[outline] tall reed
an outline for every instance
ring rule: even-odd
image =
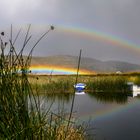
[[[87,82],[87,89],[88,89],[92,92],[117,92],[117,93],[119,92],[124,93],[130,91],[128,90],[127,79],[125,77],[121,76],[98,76],[100,77],[96,76],[98,77],[94,77]]]
[[[70,112],[68,120],[68,122],[65,138],[68,132],[71,119],[73,112],[74,103],[75,99],[75,91],[76,91],[74,87],[74,93],[72,98],[72,102]],[[79,71],[80,67],[81,57],[82,50],[80,50],[78,61],[77,70],[76,76],[75,85],[76,85],[78,81]]]
[[[14,45],[20,34],[20,29],[13,41],[12,24],[11,26],[11,36],[8,42],[3,41],[5,36],[5,32],[1,32],[0,39],[0,96],[0,139],[14,139],[18,140],[33,139],[42,140],[46,139],[53,140],[68,139],[72,136],[74,140],[75,138],[80,140],[84,138],[83,133],[80,133],[78,129],[73,128],[69,128],[69,132],[68,132],[66,137],[64,135],[66,119],[59,115],[54,113],[50,111],[51,104],[47,111],[42,111],[42,104],[40,101],[40,97],[35,95],[33,90],[28,79],[28,74],[31,61],[32,55],[34,49],[37,45],[50,31],[54,29],[53,25],[38,39],[32,47],[27,57],[23,57],[23,52],[26,46],[29,42],[31,40],[31,36],[29,34],[31,25],[28,26],[27,31],[25,35],[24,41],[20,51],[18,53]],[[6,50],[9,50],[7,54]]]
[[[133,81],[136,85],[137,84],[139,83],[139,76],[132,76],[132,77],[117,75],[97,76],[80,76],[82,75],[78,76],[78,81],[86,84],[86,88],[85,91],[88,92],[114,92],[114,94],[119,93],[125,93],[130,92],[127,82]],[[41,93],[46,93],[46,95],[53,94],[60,95],[64,93],[65,94],[73,94],[74,92],[74,91],[75,77],[77,76],[73,75],[57,76],[53,75],[50,83],[48,80],[44,80],[46,76],[38,76],[38,78],[35,77],[37,76],[33,76],[31,82],[33,88],[34,90],[37,84],[37,86],[40,94]]]

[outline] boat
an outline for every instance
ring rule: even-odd
[[[127,84],[132,92],[133,96],[133,97],[140,96],[140,86],[135,84],[132,82],[128,82]]]
[[[78,92],[83,92],[86,86],[86,84],[82,83],[78,83],[74,85],[74,87],[77,93]]]

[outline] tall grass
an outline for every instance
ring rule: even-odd
[[[84,82],[86,85],[86,92],[112,92],[110,93],[114,92],[114,94],[119,93],[126,93],[130,92],[127,82],[131,81],[137,84],[140,80],[139,81],[139,76],[126,76],[118,75],[96,76],[80,76],[82,75],[78,76],[78,82]],[[37,80],[35,76],[32,76],[31,84],[34,90],[37,82],[38,89],[40,92],[44,93],[42,94],[46,93],[46,95],[51,94],[61,95],[62,94],[70,94],[74,93],[74,89],[73,85],[75,84],[75,75],[55,76],[56,75],[52,76],[51,82],[48,82],[47,79],[44,78],[47,76],[38,76]]]
[[[54,94],[66,94],[73,93],[73,89],[74,81],[67,78],[63,79],[59,79],[58,81],[50,81],[52,82],[43,81],[39,78],[36,79],[35,77],[34,82],[31,82],[32,88],[35,89],[37,88],[39,93],[42,94],[47,94],[45,95]]]
[[[49,106],[47,111],[42,111],[42,104],[40,101],[40,97],[35,95],[33,90],[28,79],[28,71],[29,69],[33,51],[36,46],[50,31],[54,29],[52,25],[49,30],[44,33],[35,43],[32,47],[27,57],[24,57],[23,54],[24,49],[31,39],[31,37],[29,34],[31,25],[29,25],[27,30],[23,44],[20,51],[16,52],[15,43],[19,36],[20,29],[13,41],[13,37],[12,26],[11,27],[11,34],[10,41],[6,42],[4,41],[5,33],[1,31],[0,40],[0,79],[0,139],[12,139],[21,140],[30,139],[45,140],[43,139],[52,140],[60,140],[69,139],[73,140],[77,139],[81,140],[84,139],[84,132],[82,128],[78,129],[74,127],[74,123],[69,120],[68,122],[64,114],[59,115],[54,113],[50,111],[51,105]],[[68,123],[70,127],[66,130]],[[7,54],[5,50],[9,50]],[[66,131],[67,130],[67,134],[65,136]],[[38,90],[36,87],[36,91]]]
[[[127,81],[125,77],[121,76],[101,76],[99,77],[94,77],[94,78],[89,80],[87,83],[87,89],[90,89],[91,92],[114,92],[115,95],[115,92],[119,92],[124,93],[129,91],[128,88]]]

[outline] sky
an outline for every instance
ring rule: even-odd
[[[31,24],[31,28],[30,33],[32,37],[24,52],[27,55],[35,42],[41,35],[43,33],[49,29],[52,24],[56,28],[47,34],[47,35],[38,45],[34,50],[33,55],[40,56],[63,55],[71,55],[78,56],[81,48],[82,50],[82,57],[90,57],[104,61],[111,60],[116,60],[140,64],[140,1],[138,0],[0,0],[0,16],[1,20],[0,25],[0,32],[5,31],[8,40],[8,35],[10,32],[10,27],[12,23],[13,29],[13,38],[15,37],[19,29],[22,28],[21,35],[20,33],[19,40],[14,44],[18,51],[22,45],[23,40],[22,39],[25,35],[28,25]]]

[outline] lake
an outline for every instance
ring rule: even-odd
[[[127,96],[123,96],[119,94],[106,94],[84,93],[86,94],[79,95],[75,95],[73,114],[77,119],[77,123],[82,123],[87,124],[85,123],[89,122],[89,126],[87,132],[91,137],[92,140],[94,134],[95,134],[96,140],[136,140],[140,139],[140,98],[136,97]],[[68,112],[70,111],[71,101],[71,97],[69,97],[65,96],[65,98],[62,96],[58,98],[53,98],[53,104],[51,109],[54,111],[54,110],[58,110],[63,107],[64,111]],[[44,103],[46,103],[46,99],[50,102],[50,98],[45,98]]]

